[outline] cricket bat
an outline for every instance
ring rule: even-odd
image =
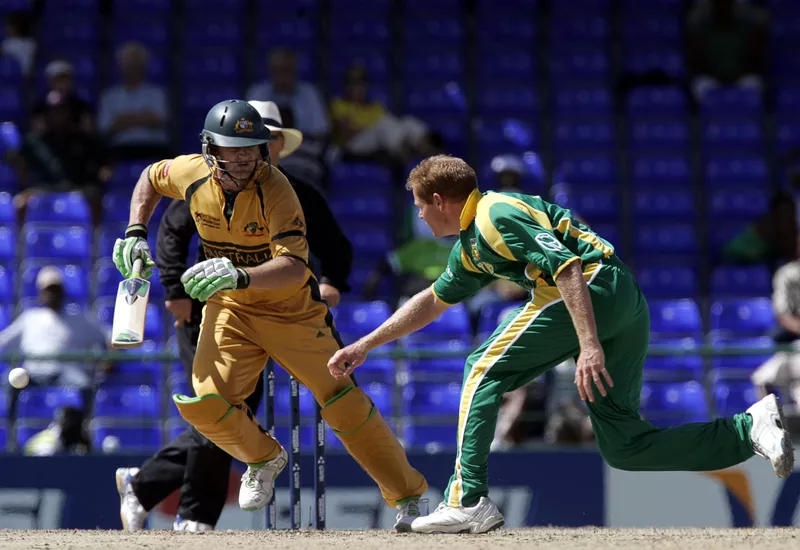
[[[136,259],[133,264],[131,277],[121,282],[118,287],[113,318],[111,344],[112,348],[121,349],[134,348],[142,345],[144,338],[144,331],[147,307],[149,299],[150,282],[140,276],[144,262],[140,259]]]

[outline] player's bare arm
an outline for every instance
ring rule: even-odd
[[[156,190],[150,182],[148,174],[151,166],[147,166],[141,173],[133,191],[130,210],[129,221],[129,226],[138,225],[147,226],[162,196]]]
[[[607,396],[607,392],[603,384],[603,377],[610,388],[614,384],[605,366],[605,357],[598,338],[593,308],[586,282],[583,275],[580,261],[574,261],[563,269],[556,279],[556,284],[563,298],[568,311],[571,317],[578,337],[580,353],[577,363],[575,382],[582,400],[595,401],[592,389],[592,380],[603,397]]]
[[[304,262],[299,259],[289,256],[283,254],[258,266],[244,269],[249,278],[249,284],[248,288],[253,288],[267,290],[271,290],[293,285],[303,284],[306,273],[306,266]]]
[[[418,293],[410,299],[379,327],[356,342],[336,352],[328,363],[329,372],[337,379],[351,375],[354,369],[364,363],[367,355],[371,350],[381,346],[425,327],[437,318],[450,306],[437,299],[432,289],[428,288]]]

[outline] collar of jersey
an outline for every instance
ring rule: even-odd
[[[462,231],[466,230],[475,218],[478,204],[483,197],[483,194],[476,188],[468,197],[460,215],[460,228]]]

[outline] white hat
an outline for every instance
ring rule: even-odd
[[[36,286],[39,291],[52,286],[63,286],[63,279],[62,272],[57,268],[53,266],[44,266],[38,273],[36,279]]]
[[[54,60],[47,64],[44,71],[47,78],[52,78],[64,74],[73,74],[73,69],[72,64],[67,61],[63,60]]]
[[[284,137],[284,147],[280,154],[280,158],[287,157],[297,150],[303,141],[303,135],[299,130],[292,128],[284,128],[278,106],[274,102],[268,101],[248,101],[259,113],[266,127],[272,131],[282,133]]]

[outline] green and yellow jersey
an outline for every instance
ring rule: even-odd
[[[555,286],[555,280],[565,267],[579,260],[582,264],[584,274],[589,275],[598,269],[601,261],[614,255],[614,247],[574,218],[570,211],[545,201],[537,196],[512,193],[480,192],[476,189],[467,200],[460,218],[461,228],[459,239],[451,250],[447,267],[432,286],[437,298],[446,304],[455,304],[469,297],[497,278],[509,280],[528,290]]]

